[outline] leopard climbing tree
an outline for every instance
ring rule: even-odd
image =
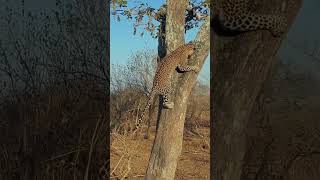
[[[169,93],[170,99],[174,105],[172,109],[160,109],[160,114],[158,117],[157,129],[158,128],[154,143],[150,157],[145,179],[174,179],[178,158],[181,153],[183,136],[183,132],[188,98],[196,81],[197,75],[196,73],[174,73],[171,79],[171,86],[173,91]],[[186,0],[180,1],[168,0],[165,10],[166,17],[162,25],[164,30],[162,33],[166,36],[159,36],[159,55],[163,57],[165,56],[163,52],[164,51],[169,54],[182,44],[185,44],[185,37],[184,39],[186,20],[185,13],[188,6],[188,1]],[[188,64],[201,68],[209,52],[209,28],[210,21],[209,16],[206,16],[201,26],[196,38],[193,40],[195,47],[195,52],[192,54]]]
[[[177,69],[182,72],[188,72],[190,71],[199,72],[199,68],[196,66],[191,66],[183,65],[184,61],[194,53],[196,48],[194,44],[190,43],[188,44],[180,46],[172,52],[166,56],[159,62],[154,79],[153,84],[147,103],[143,111],[142,117],[137,120],[135,132],[139,129],[142,124],[145,115],[154,100],[156,95],[161,95],[163,98],[162,108],[171,109],[174,107],[174,103],[169,99],[169,95],[172,91],[171,83],[170,81],[173,74]]]
[[[144,24],[144,32],[150,32],[152,36],[157,37],[159,42],[158,49],[159,61],[156,75],[154,81],[153,88],[150,94],[150,100],[155,94],[160,94],[162,103],[159,109],[157,128],[157,132],[150,158],[145,179],[173,179],[175,172],[178,158],[181,152],[183,131],[188,98],[196,82],[198,72],[202,67],[209,52],[209,38],[210,20],[207,9],[202,2],[190,2],[186,0],[181,1],[169,0],[157,10],[143,3],[138,6],[138,11],[132,10],[135,8],[129,8],[122,11],[122,15],[131,19],[135,19],[134,30],[134,34],[140,34],[137,28]],[[184,37],[186,31],[198,25],[200,26],[197,36],[191,42],[187,42]],[[160,25],[152,25],[153,20],[143,23],[143,15],[160,22]],[[127,7],[127,4],[120,4],[127,2],[118,0],[119,3],[113,6],[117,14],[117,8]],[[138,128],[141,121],[143,117],[137,122]],[[148,109],[148,103],[145,109]]]

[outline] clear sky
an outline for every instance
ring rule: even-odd
[[[152,38],[148,33],[145,33],[143,37],[141,37],[139,32],[142,32],[142,28],[138,28],[137,35],[133,35],[133,22],[128,21],[125,17],[120,16],[121,20],[119,23],[116,18],[116,17],[111,15],[110,18],[110,64],[123,64],[127,63],[130,59],[129,58],[131,54],[139,50],[146,48],[154,50],[156,52],[158,44],[157,39]],[[199,76],[199,80],[205,81],[209,83],[210,69],[210,56],[208,56]],[[147,1],[145,0],[141,2],[148,2],[148,4],[155,8],[159,8],[165,1],[164,0],[154,1],[149,0]],[[194,39],[198,30],[199,29],[195,29],[187,32],[186,37],[187,42]],[[129,6],[133,3],[129,3]],[[112,69],[111,74],[112,76]]]

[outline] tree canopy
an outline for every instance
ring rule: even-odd
[[[131,3],[126,0],[111,0],[111,6],[112,10],[111,11],[112,15],[116,17],[118,21],[121,21],[121,17],[124,17],[133,22],[134,35],[136,35],[139,28],[143,29],[139,31],[139,35],[143,36],[145,32],[149,33],[154,38],[158,38],[161,26],[159,25],[166,21],[166,10],[167,6],[166,3],[162,4],[159,8],[152,7],[151,5],[144,1],[139,1]],[[190,0],[185,13],[185,29],[186,31],[200,26],[202,23],[205,17],[209,15],[209,0]]]

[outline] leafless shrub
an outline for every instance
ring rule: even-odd
[[[133,127],[135,119],[140,112],[140,108],[145,104],[146,100],[146,94],[150,91],[155,70],[156,57],[152,51],[148,49],[144,49],[146,50],[139,51],[133,54],[132,55],[129,62],[124,65],[113,65],[111,71],[111,124],[111,128],[116,128],[120,130],[120,126],[127,125],[127,130],[122,129],[121,131],[128,131],[128,128]]]
[[[102,145],[105,135],[106,121],[105,106],[108,87],[108,79],[106,57],[106,38],[105,23],[102,23],[107,13],[106,8],[98,5],[102,1],[75,1],[71,4],[64,4],[58,1],[54,13],[18,11],[8,7],[6,14],[1,22],[1,27],[5,27],[6,37],[0,41],[0,74],[1,78],[0,103],[0,139],[3,145],[0,151],[4,154],[0,155],[0,179],[15,179],[23,177],[29,179],[82,179],[86,173],[89,180],[97,177],[98,163],[91,163],[100,160],[98,147]],[[90,141],[93,135],[95,141]],[[99,128],[95,129],[97,123]]]

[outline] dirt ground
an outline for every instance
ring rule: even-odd
[[[155,130],[151,131],[150,139],[139,138],[135,140],[130,139],[126,136],[117,134],[112,134],[111,155],[110,153],[111,163],[110,167],[111,171],[111,179],[119,179],[124,176],[127,176],[127,179],[138,180],[143,179],[146,169],[155,135]],[[199,126],[196,132],[185,130],[182,153],[179,159],[175,179],[178,180],[205,180],[210,178],[210,156],[209,139],[210,127]],[[209,118],[205,121],[209,122]],[[199,122],[200,126],[201,122]],[[151,128],[155,129],[155,127]]]

